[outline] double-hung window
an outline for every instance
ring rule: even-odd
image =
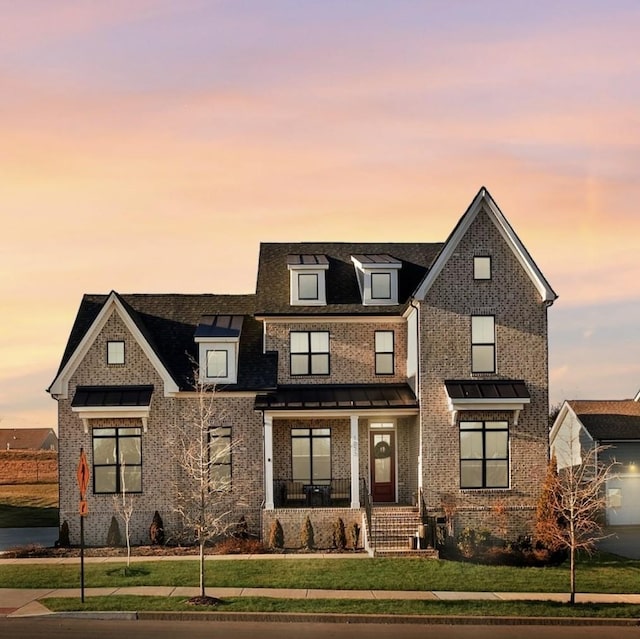
[[[489,315],[485,316],[471,316],[471,349],[472,373],[493,373],[496,371],[495,354],[495,317]]]
[[[291,375],[329,375],[329,331],[292,331],[290,334],[290,365]]]
[[[209,429],[209,459],[210,465],[209,469],[210,489],[214,491],[219,491],[228,490],[231,486],[231,427],[226,426],[213,428]]]
[[[292,428],[291,433],[292,463],[292,480],[306,484],[329,483],[331,479],[331,436],[329,428]]]
[[[507,421],[460,421],[460,488],[509,488],[509,458],[508,425]]]
[[[116,428],[94,428],[92,432],[93,454],[93,481],[95,494],[130,493],[137,493],[142,492],[142,453],[141,446],[142,440],[140,427],[118,427]]]
[[[375,373],[378,375],[394,375],[394,331],[375,331]]]

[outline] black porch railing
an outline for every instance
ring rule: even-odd
[[[273,481],[274,495],[274,507],[279,508],[307,508],[340,507],[350,508],[351,504],[351,478],[334,478],[327,480],[317,480],[310,482],[285,479],[277,479]],[[361,504],[363,480],[359,480]]]

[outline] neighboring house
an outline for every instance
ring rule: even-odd
[[[0,450],[51,450],[56,451],[58,448],[58,439],[53,429],[49,428],[22,428],[16,429],[0,427]]]
[[[198,361],[203,382],[214,384],[220,417],[213,434],[235,444],[225,469],[241,506],[235,516],[244,515],[252,528],[266,537],[273,519],[280,519],[289,545],[298,545],[300,525],[308,512],[320,539],[339,515],[346,523],[376,521],[385,513],[427,518],[447,516],[458,531],[464,526],[488,528],[509,538],[530,530],[548,457],[548,406],[547,309],[557,297],[489,193],[483,187],[444,243],[270,243],[260,245],[256,294],[238,295],[109,294],[84,296],[50,393],[59,403],[61,521],[68,520],[73,542],[78,542],[76,467],[81,446],[87,451],[92,476],[85,530],[88,544],[103,544],[113,511],[112,495],[119,487],[121,451],[127,451],[127,472],[139,498],[132,523],[135,541],[144,540],[155,509],[162,514],[169,537],[181,528],[173,511],[171,483],[176,476],[170,440],[172,430],[194,410],[193,361]]]
[[[550,446],[557,459],[558,469],[581,463],[585,451],[597,446],[605,447],[598,459],[606,464],[612,461],[616,462],[606,486],[607,496],[606,523],[611,526],[640,524],[640,392],[634,399],[622,400],[573,400],[564,402],[550,432]]]

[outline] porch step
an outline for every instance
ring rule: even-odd
[[[414,548],[412,543],[422,523],[418,509],[411,507],[377,507],[373,506],[371,514],[371,526],[370,543],[374,551],[374,556],[416,556],[432,558],[438,558],[438,551],[432,548]],[[419,540],[414,541],[419,545]]]

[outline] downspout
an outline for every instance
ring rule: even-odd
[[[417,464],[418,482],[417,490],[418,492],[417,496],[418,506],[421,516],[425,516],[424,508],[423,489],[423,422],[421,406],[421,386],[420,382],[421,376],[421,358],[420,329],[420,310],[418,305],[416,305],[414,298],[411,298],[410,303],[416,314],[416,330],[415,328],[416,350],[415,391],[418,402],[418,409],[419,447]]]

